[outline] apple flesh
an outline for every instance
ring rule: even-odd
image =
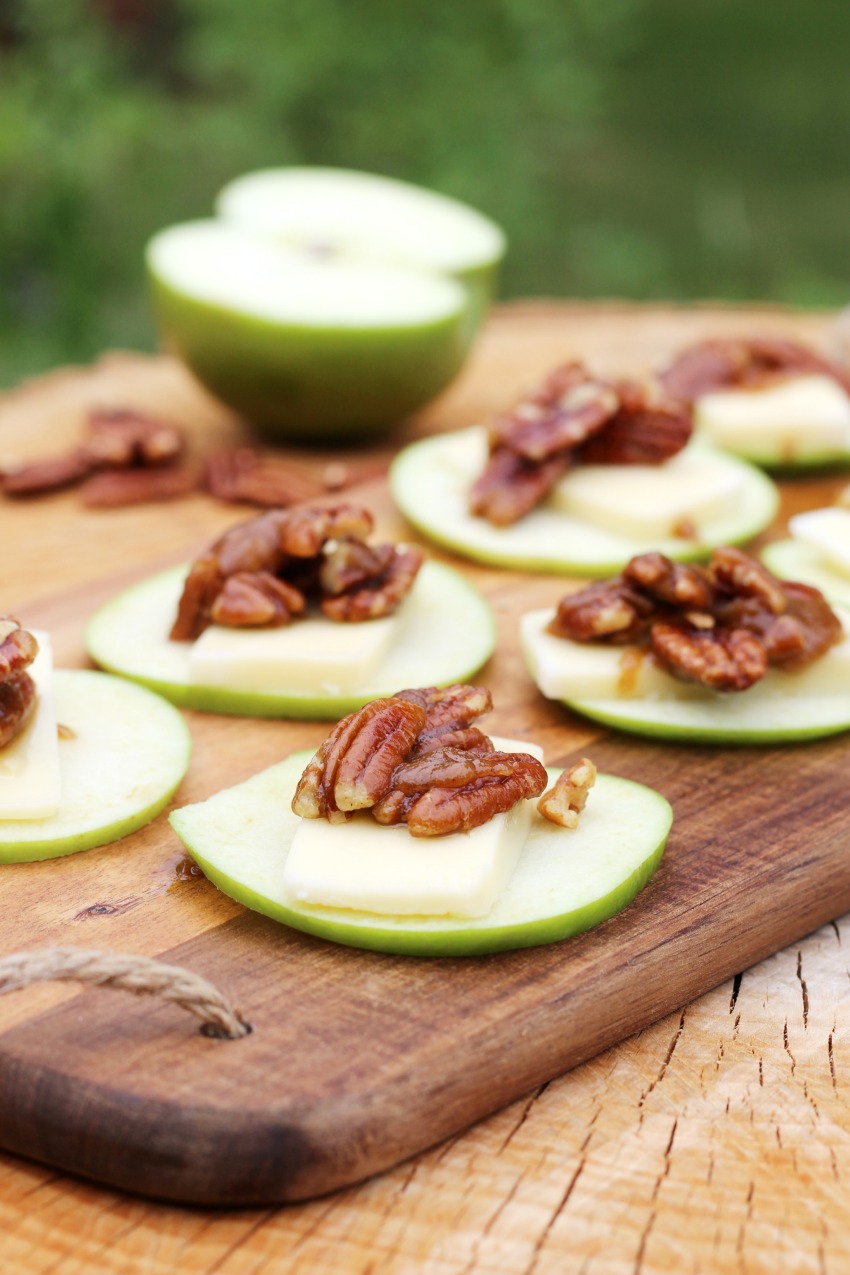
[[[463,284],[471,300],[469,322],[473,332],[496,291],[498,269],[506,249],[505,235],[493,221],[461,202],[402,181],[345,169],[292,167],[257,171],[234,180],[221,191],[215,207],[218,217],[251,232],[306,251],[318,250],[368,261],[379,261],[451,277]]]
[[[69,730],[58,740],[62,795],[58,810],[52,815],[37,819],[0,820],[0,863],[22,862],[62,856],[111,843],[152,821],[168,803],[187,770],[191,740],[181,714],[159,696],[121,679],[88,670],[59,670],[52,674],[57,721]]]
[[[489,658],[495,647],[496,633],[492,613],[484,598],[456,571],[440,563],[425,562],[401,610],[403,615],[399,638],[378,669],[356,692],[338,693],[306,689],[297,678],[289,689],[265,693],[196,684],[191,678],[188,664],[191,644],[168,639],[187,568],[175,568],[139,583],[110,601],[90,619],[86,632],[86,647],[92,659],[103,668],[146,685],[182,707],[246,716],[336,720],[371,700],[413,685],[446,685],[469,680]]]
[[[746,542],[771,522],[778,506],[778,492],[769,478],[748,463],[697,443],[688,444],[689,455],[710,459],[714,475],[725,471],[737,481],[737,495],[730,508],[714,513],[701,526],[699,539],[628,535],[565,512],[553,499],[537,507],[511,527],[497,527],[468,511],[469,490],[486,463],[487,443],[483,426],[425,439],[403,449],[393,464],[390,480],[393,499],[410,522],[431,539],[467,557],[502,566],[584,575],[609,575],[621,570],[632,556],[654,549],[677,561],[706,559],[714,546]],[[640,475],[635,472],[635,490],[640,494]],[[622,474],[627,467],[610,467]]]
[[[312,754],[304,751],[203,802],[171,812],[170,823],[202,870],[221,890],[253,909],[292,927],[348,946],[419,956],[475,955],[548,943],[582,932],[621,911],[650,879],[661,857],[672,820],[671,807],[661,795],[637,783],[613,776],[600,775],[576,830],[566,830],[536,816],[517,867],[506,889],[486,916],[475,918],[397,916],[302,904],[286,895],[283,878],[286,856],[299,821],[289,807],[296,783]]]
[[[850,607],[850,574],[840,571],[814,546],[792,538],[768,544],[761,552],[761,558],[770,571],[781,579],[800,581],[820,589],[833,603]]]

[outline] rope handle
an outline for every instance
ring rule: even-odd
[[[37,950],[19,952],[0,959],[0,995],[19,990],[38,982],[76,980],[88,985],[107,986],[141,995],[154,995],[177,1004],[202,1020],[201,1034],[221,1039],[238,1039],[250,1033],[252,1029],[217,987],[204,978],[182,967],[168,964],[135,954],[89,950],[72,946],[56,946]]]

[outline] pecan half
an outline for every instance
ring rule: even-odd
[[[579,363],[571,363],[557,369],[490,429],[490,455],[485,469],[472,486],[469,499],[470,511],[498,526],[511,525],[541,502],[573,463],[659,464],[678,452],[688,442],[692,429],[691,409],[671,398],[658,381],[612,383],[593,376]]]
[[[547,630],[557,636],[580,642],[593,641],[606,641],[622,644],[631,644],[639,640],[645,632],[654,608],[651,599],[635,588],[624,578],[616,578],[609,581],[596,582],[562,599]]]
[[[656,601],[678,607],[685,607],[700,610],[710,609],[714,603],[716,591],[707,573],[700,568],[674,562],[658,552],[650,552],[631,559],[624,569],[623,578],[641,592]]]
[[[341,721],[333,730],[303,773],[292,802],[293,813],[308,818],[325,817],[334,822],[344,818],[348,813],[373,806],[389,790],[392,774],[398,764],[405,759],[425,721],[425,712],[419,705],[406,701],[390,698],[373,701]]]
[[[710,689],[721,691],[742,691],[748,689],[768,672],[768,659],[764,646],[755,635],[745,629],[699,630],[678,624],[657,623],[652,626],[650,638],[651,650],[661,665],[679,679],[698,682]]]
[[[583,757],[579,762],[561,773],[554,786],[543,794],[537,804],[538,812],[550,821],[566,828],[573,829],[578,826],[580,812],[584,810],[589,793],[596,780],[597,770],[593,762]]]
[[[150,468],[104,469],[87,477],[81,486],[81,497],[84,505],[90,508],[123,508],[143,503],[150,503],[177,499],[189,494],[196,487],[195,478],[190,470],[182,466],[164,465]]]
[[[418,703],[425,711],[426,719],[413,750],[413,756],[420,756],[439,747],[452,747],[481,752],[491,751],[493,746],[488,736],[471,723],[492,709],[492,696],[488,689],[464,684],[454,684],[444,688],[413,688],[398,692],[396,697]]]
[[[346,591],[335,592],[321,599],[320,608],[325,615],[338,622],[356,622],[379,618],[393,613],[409,591],[424,559],[422,551],[414,547],[394,548],[386,546],[391,549],[391,555],[385,566],[370,580],[354,585]]]

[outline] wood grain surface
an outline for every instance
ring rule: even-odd
[[[837,1270],[849,1259],[840,1221],[848,1160],[846,963],[840,920],[692,1004],[693,997],[850,908],[845,741],[727,752],[650,744],[606,734],[542,700],[523,676],[513,634],[516,610],[558,597],[561,581],[464,567],[493,599],[504,639],[486,677],[498,693],[492,728],[538,737],[554,763],[588,750],[605,768],[653,783],[672,800],[677,818],[667,857],[654,883],[627,913],[581,939],[544,949],[472,961],[403,960],[333,948],[246,912],[191,872],[163,820],[116,846],[55,862],[3,868],[0,952],[61,942],[163,955],[222,982],[256,1027],[245,1042],[207,1041],[176,1011],[101,992],[42,986],[0,1000],[0,1142],[46,1162],[157,1195],[230,1202],[286,1199],[329,1189],[448,1137],[441,1145],[360,1186],[284,1210],[190,1211],[124,1198],[10,1157],[0,1161],[1,1270],[419,1271]],[[0,510],[12,553],[3,568],[4,606],[53,631],[61,664],[83,664],[82,627],[89,610],[126,583],[191,552],[240,514],[199,496],[165,507],[93,513],[70,493]],[[580,353],[604,370],[639,370],[698,333],[770,327],[828,341],[830,319],[789,314],[532,305],[502,309],[492,320],[468,370],[444,399],[380,450],[343,459],[367,473],[401,439],[478,420],[559,359]],[[197,449],[244,433],[168,360],[115,355],[90,370],[66,371],[11,394],[0,404],[0,460],[50,451],[75,435],[85,406],[106,401],[156,407],[192,428]],[[189,715],[196,753],[178,802],[198,799],[321,737],[323,726]],[[844,480],[831,477],[785,488],[785,511],[828,500]],[[380,483],[367,492],[390,530],[395,519]],[[498,1106],[504,1108],[465,1134],[459,1131]],[[598,1057],[559,1080],[552,1078],[596,1053]],[[319,471],[328,457],[300,456]]]

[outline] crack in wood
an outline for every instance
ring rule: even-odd
[[[642,1093],[638,1103],[638,1108],[642,1108],[653,1090],[660,1084],[664,1077],[683,1032],[688,1008],[684,1008],[681,1013],[679,1024],[668,1048],[666,1056],[656,1077]]]
[[[803,1013],[803,1024],[806,1031],[808,1025],[809,1003],[807,983],[802,973],[802,949],[798,949],[797,956],[797,961],[796,974],[801,986]]]
[[[664,1166],[661,1173],[657,1175],[649,1205],[650,1213],[642,1232],[636,1254],[633,1275],[640,1275],[643,1265],[647,1246],[651,1232],[657,1219],[656,1206],[663,1182],[669,1175],[671,1167],[671,1155],[678,1125],[678,1117],[674,1117],[668,1141],[663,1154],[664,1158]]]
[[[829,923],[834,930],[836,937],[838,946],[841,947],[841,933],[838,922],[837,920],[833,920]]]
[[[730,1014],[734,1011],[740,991],[743,978],[743,972],[739,972],[734,976],[732,992],[730,1000],[729,1010]]]
[[[783,1047],[789,1058],[791,1063],[791,1073],[794,1077],[796,1069],[796,1060],[790,1048],[789,1042],[788,1023],[786,1018],[783,1027]]]
[[[523,1275],[532,1275],[539,1262],[548,1237],[561,1214],[567,1206],[577,1183],[586,1166],[586,1158],[582,1157],[566,1188],[564,1193],[543,1230],[536,1241],[530,1262]]]
[[[507,1134],[499,1148],[497,1154],[501,1155],[525,1123],[533,1107],[551,1083],[547,1081],[529,1096],[524,1103],[519,1116],[513,1127]]]
[[[829,1033],[828,1040],[828,1058],[831,1081],[833,1089],[837,1091],[837,1084],[833,1045],[833,1034],[835,1027],[834,1023],[833,1030]]]

